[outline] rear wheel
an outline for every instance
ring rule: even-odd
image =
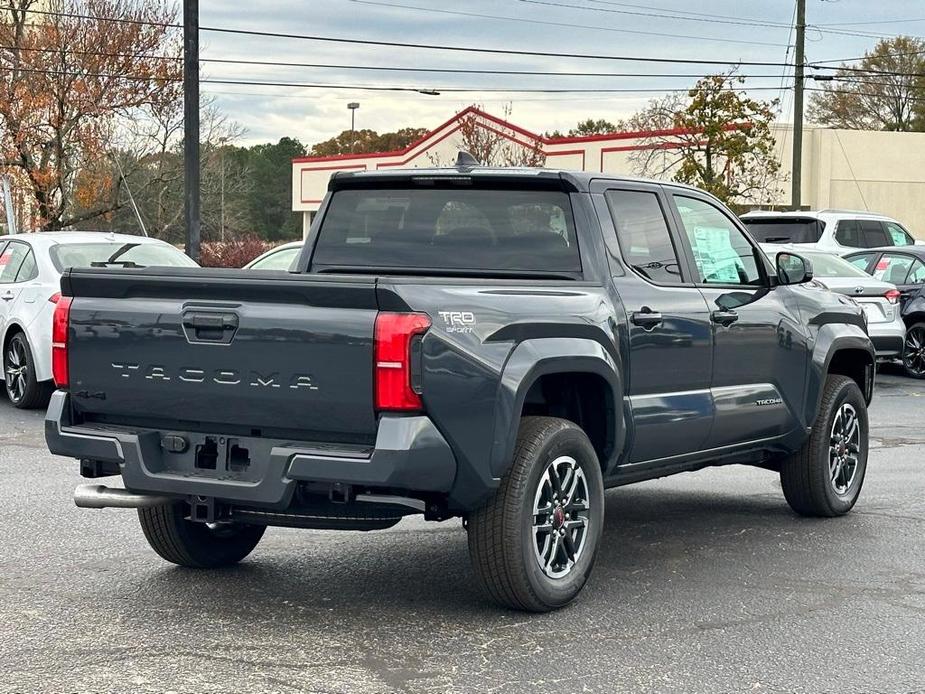
[[[781,483],[786,498],[792,509],[801,515],[831,517],[847,513],[856,503],[865,477],[868,451],[868,421],[866,405],[860,390],[852,379],[839,375],[830,375],[826,380],[820,409],[810,436],[801,449],[784,462],[781,469]]]
[[[498,604],[516,609],[543,612],[562,607],[576,597],[588,579],[595,560],[604,519],[603,485],[598,458],[585,433],[572,422],[550,417],[522,418],[513,462],[491,502],[468,517],[469,547],[476,575],[485,592]]]
[[[907,330],[902,358],[903,365],[907,375],[911,377],[921,379],[925,378],[925,321],[911,325]]]
[[[139,509],[138,514],[142,529],[151,548],[167,561],[190,568],[215,568],[234,564],[246,557],[257,545],[265,532],[266,526],[229,523],[195,523],[187,520],[188,506],[184,502]]]
[[[7,394],[11,403],[16,407],[22,409],[30,409],[46,406],[51,389],[46,383],[41,383],[36,380],[36,372],[33,356],[23,333],[17,333],[7,343],[3,356],[4,381]]]

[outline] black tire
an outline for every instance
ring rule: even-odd
[[[49,383],[37,381],[34,359],[25,336],[21,332],[17,332],[8,341],[3,351],[4,382],[8,398],[13,406],[20,409],[33,409],[47,406],[52,389]]]
[[[908,327],[904,343],[902,358],[903,367],[907,376],[919,379],[925,379],[925,322],[919,322]]]
[[[187,521],[188,505],[183,502],[172,504],[139,509],[138,514],[142,529],[151,548],[164,559],[178,565],[193,568],[216,568],[237,563],[247,556],[257,545],[265,532],[266,525],[224,524],[209,525]]]
[[[575,598],[588,580],[596,557],[604,519],[603,483],[598,458],[585,433],[570,421],[549,417],[526,417],[521,420],[513,462],[492,499],[468,518],[468,545],[478,582],[491,599],[504,607],[535,612],[545,612],[562,607]],[[562,480],[556,477],[558,488],[574,486],[570,504],[559,506],[555,500],[565,498],[565,492],[554,492],[552,477],[547,477],[556,460],[564,471]],[[536,503],[552,510],[546,515],[534,514]],[[551,578],[557,566],[565,574]],[[549,530],[534,527],[535,516],[541,526],[548,526]],[[585,509],[580,508],[582,495],[586,497]],[[547,555],[549,559],[544,568],[541,563]],[[542,537],[542,549],[537,541],[538,535]]]
[[[782,463],[780,475],[783,492],[791,508],[800,515],[815,517],[835,517],[849,512],[859,497],[866,471],[868,452],[868,419],[866,405],[860,389],[852,379],[841,375],[829,375],[826,380],[819,411],[810,436],[799,451]],[[851,409],[857,421],[857,439],[847,440],[839,431],[839,426],[850,429]],[[853,457],[855,461],[852,469],[848,461]]]

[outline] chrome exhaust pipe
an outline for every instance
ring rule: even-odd
[[[137,494],[124,489],[110,488],[103,485],[81,485],[76,488],[74,494],[74,501],[77,507],[98,509],[107,508],[144,508],[171,503],[174,499],[170,497],[145,494]]]

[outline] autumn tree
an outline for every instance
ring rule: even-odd
[[[641,141],[641,147],[630,156],[636,174],[657,178],[669,178],[707,190],[729,204],[770,202],[778,196],[780,183],[780,167],[771,130],[776,102],[754,100],[738,87],[744,82],[742,77],[730,73],[703,77],[685,96],[674,93],[654,101],[627,121],[631,129],[653,133]]]
[[[925,40],[906,36],[899,36],[889,39],[883,39],[857,63],[849,65],[843,63],[835,73],[835,80],[825,83],[821,91],[815,93],[810,102],[809,117],[812,122],[839,128],[898,131],[925,130]]]
[[[420,139],[428,132],[425,128],[406,127],[393,132],[389,132],[380,134],[373,130],[368,129],[354,130],[346,130],[334,137],[311,146],[311,156],[331,156],[352,153],[367,153],[400,150]]]
[[[0,27],[0,163],[22,189],[29,191],[36,228],[61,229],[114,212],[126,204],[121,175],[114,175],[112,160],[114,135],[122,119],[134,119],[180,99],[179,87],[181,46],[176,30],[165,26],[175,22],[175,7],[160,0],[1,0],[0,4],[5,20]]]

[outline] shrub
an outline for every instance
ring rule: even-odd
[[[222,242],[209,242],[201,244],[200,264],[205,267],[240,268],[269,249],[272,245],[253,234]]]

